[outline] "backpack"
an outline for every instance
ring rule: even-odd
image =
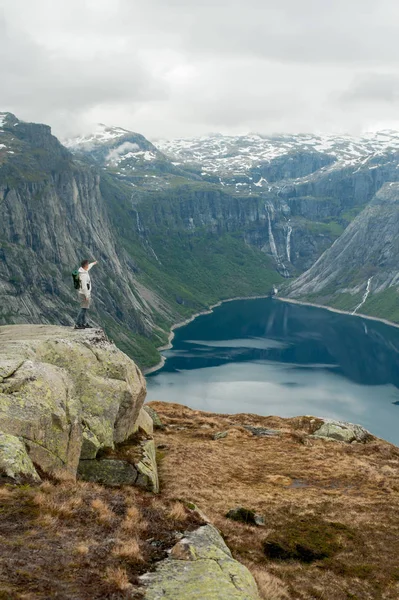
[[[81,288],[81,284],[79,272],[76,268],[72,273],[73,283],[75,289],[78,290]]]

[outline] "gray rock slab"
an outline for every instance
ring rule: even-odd
[[[191,533],[187,533],[172,549],[168,558],[158,564],[154,572],[143,575],[140,580],[144,587],[144,600],[259,600],[259,595],[255,581],[247,568],[233,558],[230,551],[218,532],[212,525],[208,524]]]

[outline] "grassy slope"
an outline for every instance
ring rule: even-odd
[[[391,287],[381,292],[375,293],[370,296],[357,312],[361,314],[367,315],[387,320],[393,323],[399,323],[399,290],[395,287]],[[318,294],[310,294],[301,298],[305,302],[313,303],[331,307],[349,312],[353,312],[358,305],[362,302],[364,292],[363,291],[356,294],[352,294],[348,292],[335,294],[332,292],[329,294],[323,290],[323,297]]]

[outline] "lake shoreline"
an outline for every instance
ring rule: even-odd
[[[330,312],[347,315],[349,316],[358,317],[369,320],[380,322],[392,327],[399,328],[399,324],[388,320],[383,318],[367,315],[360,313],[355,313],[332,307],[324,305],[317,304],[309,302],[296,300],[295,299],[280,297],[272,297],[275,299],[284,302],[293,304],[313,307],[326,310]]]
[[[324,305],[282,297],[268,295],[264,295],[243,297],[236,297],[222,300],[212,305],[207,309],[194,314],[190,317],[182,321],[172,325],[168,337],[168,343],[156,349],[160,352],[171,349],[174,345],[172,344],[175,334],[175,330],[185,326],[197,318],[204,315],[211,314],[213,311],[224,303],[242,300],[271,299],[293,304],[313,307],[326,310],[332,312],[365,319],[380,322],[393,327],[399,328],[399,324],[386,319],[358,313],[354,313]],[[161,359],[156,365],[143,370],[144,375],[150,374],[162,368],[165,364],[166,358],[161,355]]]
[[[170,331],[167,344],[166,344],[156,349],[160,352],[173,348],[172,342],[175,335],[175,330],[185,326],[199,317],[205,315],[210,314],[218,307],[225,303],[234,301],[245,300],[266,299],[271,298],[270,294],[265,295],[244,297],[236,297],[222,300],[212,305],[207,309],[194,314],[190,317],[182,321],[172,325]],[[143,369],[143,374],[147,375],[161,369],[165,363],[166,359],[161,355],[161,360],[155,365],[147,369]]]

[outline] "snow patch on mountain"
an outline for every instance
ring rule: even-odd
[[[117,164],[126,158],[130,155],[134,156],[134,154],[138,152],[141,148],[137,144],[126,141],[119,146],[111,150],[110,151],[107,156],[106,159],[108,163],[116,165]]]
[[[63,141],[64,145],[69,148],[79,148],[83,150],[88,150],[112,141],[118,138],[129,134],[129,131],[119,127],[109,127],[101,123],[97,125],[97,126],[94,132],[87,135],[69,139]]]
[[[365,134],[359,137],[344,135],[322,134],[318,135],[308,134],[265,136],[254,134],[235,136],[214,135],[209,137],[205,136],[189,139],[182,138],[171,140],[160,140],[153,143],[157,148],[173,160],[183,163],[200,163],[204,174],[220,174],[225,182],[228,177],[246,173],[253,168],[269,162],[279,157],[299,151],[312,152],[327,154],[335,159],[332,165],[324,168],[330,170],[352,165],[360,166],[361,161],[367,162],[371,155],[382,154],[388,151],[399,150],[399,132],[391,130]],[[255,185],[261,187],[263,182],[261,178]]]

